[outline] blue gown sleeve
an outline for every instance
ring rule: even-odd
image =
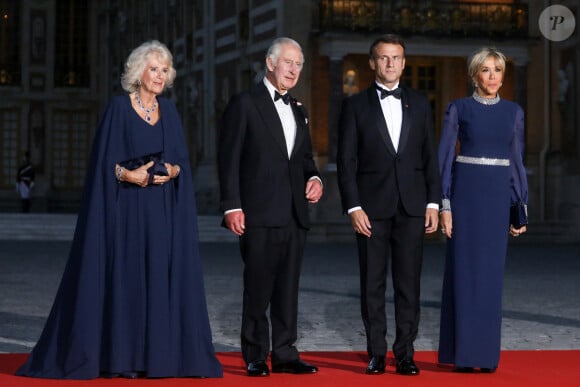
[[[458,135],[458,114],[456,106],[451,102],[448,106],[444,117],[442,131],[438,151],[438,159],[439,163],[442,187],[442,198],[443,202],[442,209],[446,209],[450,203],[452,176],[452,169],[456,154],[456,147]]]
[[[525,168],[523,164],[524,146],[524,114],[522,108],[518,107],[516,114],[514,125],[514,137],[511,146],[510,154],[511,182],[511,204],[522,203],[527,205],[528,199],[528,188]]]

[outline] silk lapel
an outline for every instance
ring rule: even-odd
[[[301,144],[304,140],[308,132],[308,124],[306,115],[303,107],[297,105],[297,101],[292,98],[291,105],[294,117],[296,124],[296,130],[295,141],[294,146],[292,150],[291,157],[293,157],[299,148]]]
[[[268,92],[268,90],[263,83],[259,83],[252,94],[257,107],[257,109],[263,120],[268,131],[273,137],[275,141],[279,146],[281,151],[287,156],[288,153],[282,125],[280,118],[277,112],[272,99]]]
[[[376,89],[373,84],[368,90],[368,94],[369,104],[371,107],[372,114],[371,117],[377,117],[373,120],[376,124],[376,127],[388,150],[392,155],[396,155],[396,151],[393,144],[389,134],[387,126]]]
[[[398,152],[401,153],[404,149],[406,145],[409,135],[411,124],[412,116],[410,113],[410,107],[408,95],[408,91],[403,87],[402,99],[401,97],[402,111],[402,120],[400,137],[399,141]]]

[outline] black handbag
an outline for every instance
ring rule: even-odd
[[[522,203],[516,203],[511,206],[510,211],[510,223],[516,230],[528,224],[527,207]]]
[[[168,176],[168,171],[164,164],[165,163],[164,158],[163,152],[158,152],[127,160],[119,163],[120,166],[125,168],[129,170],[133,170],[138,168],[150,162],[150,161],[154,161],[154,164],[148,169],[149,177],[149,184],[151,184],[155,175]]]

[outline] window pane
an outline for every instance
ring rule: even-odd
[[[55,111],[54,116],[53,141],[53,184],[56,189],[77,189],[82,187],[88,157],[89,125],[89,114],[84,111]]]
[[[18,139],[19,127],[18,110],[14,109],[7,109],[3,110],[0,110],[0,125],[3,129],[0,139],[0,166],[0,185],[5,188],[14,187],[19,162],[17,152],[19,148]]]
[[[20,65],[18,45],[20,39],[19,34],[19,26],[20,22],[18,0],[0,0],[0,85],[16,85],[20,83]]]
[[[55,51],[55,85],[62,87],[89,87],[88,33],[88,6],[86,1],[82,0],[57,0],[56,7],[56,28]]]

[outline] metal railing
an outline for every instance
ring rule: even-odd
[[[525,38],[528,34],[528,10],[527,5],[518,1],[509,4],[454,1],[405,1],[373,0],[320,0],[320,19],[319,29],[321,33],[327,32],[346,31],[392,33],[407,35],[449,36],[460,37],[481,37],[501,39],[510,38]]]

